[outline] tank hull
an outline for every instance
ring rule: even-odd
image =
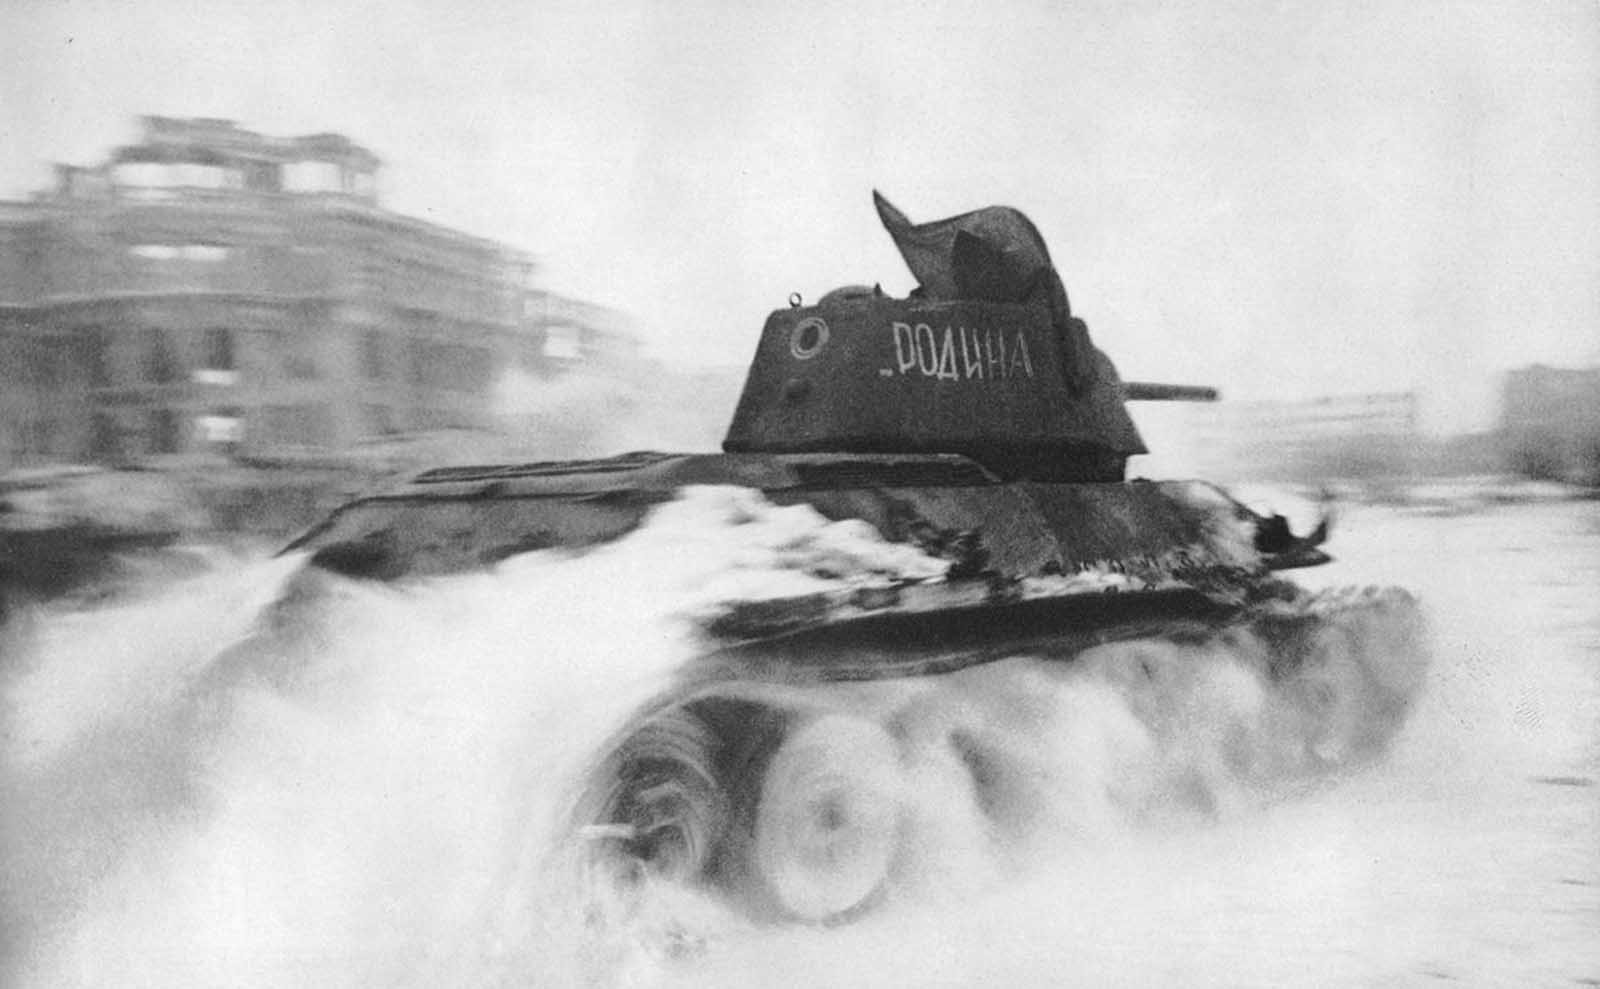
[[[689,487],[716,486],[750,487],[777,505],[809,505],[829,519],[862,519],[890,542],[908,544],[948,563],[947,578],[985,577],[1007,581],[1102,572],[1155,583],[1175,579],[1195,585],[1248,583],[1248,573],[1272,567],[1285,548],[1265,552],[1256,546],[1264,520],[1214,486],[1200,482],[1054,483],[1002,481],[972,460],[954,455],[744,454],[633,454],[606,460],[437,469],[424,472],[398,485],[348,503],[285,549],[312,551],[316,565],[352,576],[384,579],[468,571],[529,550],[590,547],[635,530],[649,512]]]

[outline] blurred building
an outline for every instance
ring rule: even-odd
[[[1225,402],[1206,408],[1202,447],[1213,452],[1213,473],[1235,479],[1312,482],[1334,479],[1378,483],[1415,474],[1424,444],[1419,430],[1418,397],[1413,391],[1324,397],[1300,401]]]
[[[1574,482],[1593,485],[1600,484],[1600,368],[1566,369],[1535,365],[1508,372],[1503,379],[1498,437],[1508,468],[1527,477]]]
[[[215,450],[258,456],[301,450],[343,450],[362,440],[405,432],[493,426],[493,385],[510,369],[545,378],[582,363],[629,359],[635,344],[620,313],[535,289],[531,259],[510,247],[386,210],[379,202],[380,160],[341,134],[274,139],[221,120],[145,117],[142,138],[92,167],[58,166],[55,187],[26,202],[0,202],[0,464],[49,460],[110,461]]]
[[[543,377],[560,375],[582,369],[603,376],[630,374],[640,366],[641,350],[630,321],[616,310],[532,288],[523,294],[522,325],[531,348],[525,355],[522,369]]]

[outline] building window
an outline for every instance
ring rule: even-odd
[[[122,196],[132,199],[174,199],[174,187],[182,185],[183,175],[179,167],[159,162],[124,162],[116,165],[112,170],[112,183],[119,191]]]
[[[174,166],[176,184],[187,187],[206,189],[221,189],[229,183],[226,170],[216,165],[194,162],[186,162]]]
[[[282,171],[282,180],[284,189],[291,192],[340,192],[344,185],[341,167],[336,163],[323,161],[302,161],[285,164]]]
[[[128,250],[130,254],[139,259],[156,262],[181,260],[204,263],[217,263],[225,260],[230,256],[231,248],[223,245],[202,243],[186,244],[158,243],[142,243],[129,246]]]
[[[36,340],[26,349],[28,370],[27,379],[32,385],[52,391],[61,385],[57,356],[51,342],[47,340]]]
[[[312,380],[320,376],[316,356],[316,340],[310,336],[314,329],[312,324],[306,323],[287,330],[268,331],[268,350],[272,361],[283,376],[295,380]]]
[[[53,453],[54,425],[44,414],[30,418],[23,418],[18,427],[20,446],[19,452],[24,455],[48,455]]]
[[[152,453],[167,454],[180,452],[181,438],[178,415],[170,408],[160,408],[152,411],[150,418],[150,435],[149,448]]]
[[[79,357],[84,367],[90,385],[96,387],[105,387],[111,384],[107,358],[107,342],[104,332],[97,327],[87,327],[80,331],[79,342]]]
[[[299,380],[313,380],[319,378],[319,370],[314,354],[306,344],[299,341],[292,340],[287,343],[288,351],[285,355],[284,368],[288,377]]]
[[[91,421],[90,451],[92,457],[104,460],[114,458],[120,454],[120,431],[116,420],[106,413],[95,413]]]
[[[194,371],[192,378],[196,383],[217,386],[232,386],[238,383],[238,375],[235,364],[235,351],[232,331],[224,328],[210,328],[205,331],[202,342],[203,350],[200,366]]]
[[[413,417],[417,428],[424,430],[432,430],[445,429],[451,426],[452,416],[448,410],[437,408],[420,408],[414,411]]]
[[[171,185],[171,178],[166,165],[158,162],[124,162],[116,165],[112,173],[114,182],[119,186],[158,187]]]
[[[225,328],[212,328],[205,331],[204,340],[204,368],[221,371],[236,371],[233,333]]]
[[[243,439],[243,412],[237,408],[224,408],[196,417],[195,424],[197,433],[203,442],[214,447],[230,448],[236,445]]]
[[[328,331],[329,310],[324,305],[308,302],[297,306],[293,323],[286,332],[276,336],[280,350],[283,372],[290,379],[309,380],[320,377],[318,348],[322,334]]]
[[[267,433],[275,442],[295,446],[327,446],[331,441],[333,430],[332,410],[326,405],[314,403],[306,405],[271,406],[266,409]]]
[[[366,423],[366,431],[369,436],[380,436],[391,435],[396,431],[391,410],[386,406],[375,404],[363,405],[363,412]]]
[[[145,380],[162,384],[174,382],[179,379],[178,364],[172,353],[165,331],[158,328],[148,328],[144,333],[145,341],[143,370]]]
[[[487,351],[480,348],[461,346],[448,347],[441,363],[448,375],[445,386],[453,390],[466,393],[478,393],[487,390],[490,386],[492,359]]]
[[[209,263],[216,263],[226,260],[230,253],[230,248],[221,245],[211,244],[188,244],[181,247],[181,255],[186,260]]]
[[[367,379],[377,381],[385,380],[387,366],[383,335],[377,331],[368,331],[363,335],[362,352],[364,373]]]
[[[281,178],[278,166],[274,162],[256,161],[247,163],[245,170],[245,182],[246,188],[256,191],[275,193],[281,191]]]
[[[411,384],[418,385],[423,385],[428,382],[427,361],[429,347],[425,340],[418,338],[412,338],[409,342],[409,370],[408,379]]]
[[[133,244],[129,249],[130,253],[141,259],[159,261],[176,260],[182,252],[176,244]]]

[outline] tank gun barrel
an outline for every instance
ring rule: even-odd
[[[1214,402],[1220,398],[1218,390],[1213,387],[1143,382],[1123,382],[1121,385],[1123,398],[1127,401],[1163,401]]]

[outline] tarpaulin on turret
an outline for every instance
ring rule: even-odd
[[[1077,396],[1091,389],[1098,361],[1084,322],[1073,317],[1065,288],[1053,265],[1042,234],[1024,214],[1012,207],[992,206],[937,221],[914,223],[875,189],[874,202],[882,222],[920,285],[923,297],[938,300],[967,300],[1012,303],[1040,302],[1047,305],[1062,348],[1062,364],[1068,389]]]
[[[916,224],[875,190],[874,199],[880,218],[921,287],[925,297],[938,300],[973,300],[1022,303],[1043,288],[1049,295],[1053,311],[1065,318],[1071,315],[1065,290],[1054,270],[1046,244],[1036,227],[1019,210],[1001,206],[989,207],[945,219]]]

